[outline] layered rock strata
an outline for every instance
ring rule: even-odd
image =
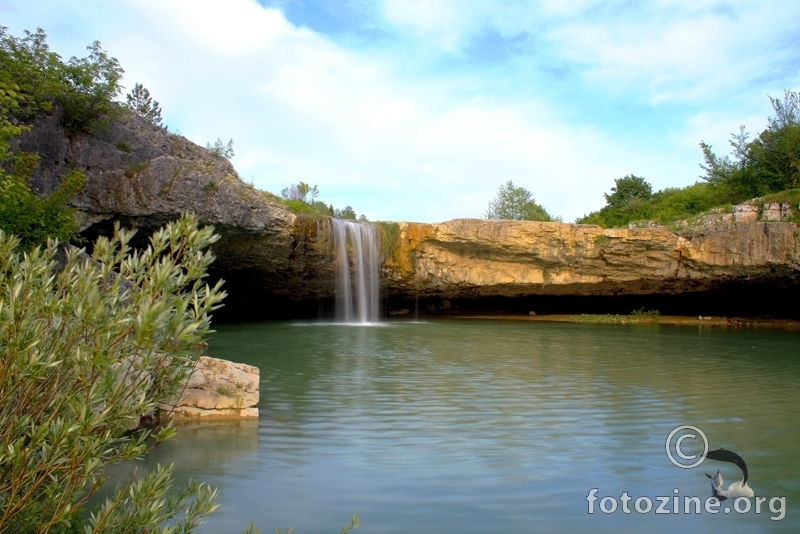
[[[258,418],[258,410],[260,374],[257,367],[204,356],[198,359],[193,372],[178,399],[159,404],[159,417],[175,420],[221,418]]]
[[[679,235],[665,228],[605,229],[590,225],[465,219],[436,224],[399,223],[399,240],[383,270],[390,293],[437,295],[448,298],[493,296],[560,295],[604,295],[670,293],[719,290],[730,284],[746,281],[792,286],[800,283],[800,241],[797,224],[762,222],[717,224],[690,235]]]

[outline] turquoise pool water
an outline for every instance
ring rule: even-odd
[[[202,532],[239,533],[252,521],[265,533],[295,525],[295,533],[338,532],[354,512],[362,519],[362,533],[671,532],[681,528],[691,532],[796,532],[800,527],[800,336],[795,332],[678,327],[533,323],[461,319],[421,323],[394,322],[381,326],[350,326],[279,322],[220,325],[210,340],[209,355],[255,365],[262,369],[259,421],[186,425],[180,428],[177,440],[160,445],[144,462],[175,462],[177,478],[198,478],[220,488],[220,511],[210,516]],[[707,435],[711,449],[726,447],[746,459],[755,496],[784,497],[784,503],[764,501],[760,513],[737,514],[730,500],[722,503],[731,513],[684,513],[683,497],[711,495],[708,474],[720,469],[727,485],[742,477],[736,465],[708,460],[696,469],[678,469],[666,456],[665,439],[679,425],[696,425]],[[645,496],[655,504],[648,514],[622,511],[622,492],[634,499]],[[594,487],[598,498],[613,497],[618,510],[606,515],[595,501],[592,515],[586,498]],[[655,514],[659,496],[671,497],[680,496],[679,513]],[[702,452],[699,439],[682,442],[685,454]]]

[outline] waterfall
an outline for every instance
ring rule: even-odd
[[[331,219],[335,259],[336,285],[336,321],[347,323],[377,323],[379,319],[379,297],[380,239],[377,226],[373,225],[335,219]],[[348,249],[348,243],[352,252],[352,273],[351,270],[351,259]]]

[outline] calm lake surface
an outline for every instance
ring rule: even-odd
[[[692,327],[556,324],[467,320],[391,322],[384,326],[350,326],[279,322],[220,325],[210,340],[209,355],[259,366],[262,374],[259,421],[181,426],[177,439],[159,446],[144,462],[175,462],[178,480],[193,477],[220,488],[219,508],[201,531],[213,533],[240,533],[251,520],[265,533],[295,525],[297,534],[338,532],[354,512],[362,519],[361,533],[675,532],[676,528],[692,532],[800,532],[800,333],[787,331],[702,329]],[[760,513],[736,514],[731,500],[722,503],[720,514],[684,514],[683,496],[710,496],[708,473],[722,472],[726,486],[742,477],[736,465],[708,460],[696,469],[679,469],[666,458],[665,439],[679,425],[695,425],[706,433],[712,450],[723,446],[742,455],[750,468],[750,485],[758,496],[768,497]],[[599,498],[616,497],[617,512],[588,514],[587,494],[595,487]],[[652,499],[654,507],[648,514],[623,513],[621,494]],[[676,488],[681,499],[677,514],[654,514],[658,496],[673,496]],[[785,497],[782,521],[769,507],[770,497]],[[703,452],[700,440],[684,440],[683,453]]]

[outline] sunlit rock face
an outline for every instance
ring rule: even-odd
[[[159,403],[159,418],[164,419],[229,418],[245,418],[258,417],[259,385],[259,369],[253,366],[210,357],[202,356],[195,363],[195,367],[178,398],[165,402]]]
[[[793,286],[800,281],[800,240],[796,224],[760,222],[721,224],[703,229],[693,234],[678,235],[664,228],[605,229],[590,225],[463,219],[434,224],[401,223],[398,242],[384,269],[385,283],[390,293],[461,298],[488,296],[648,294],[722,290],[729,284],[747,281]]]

